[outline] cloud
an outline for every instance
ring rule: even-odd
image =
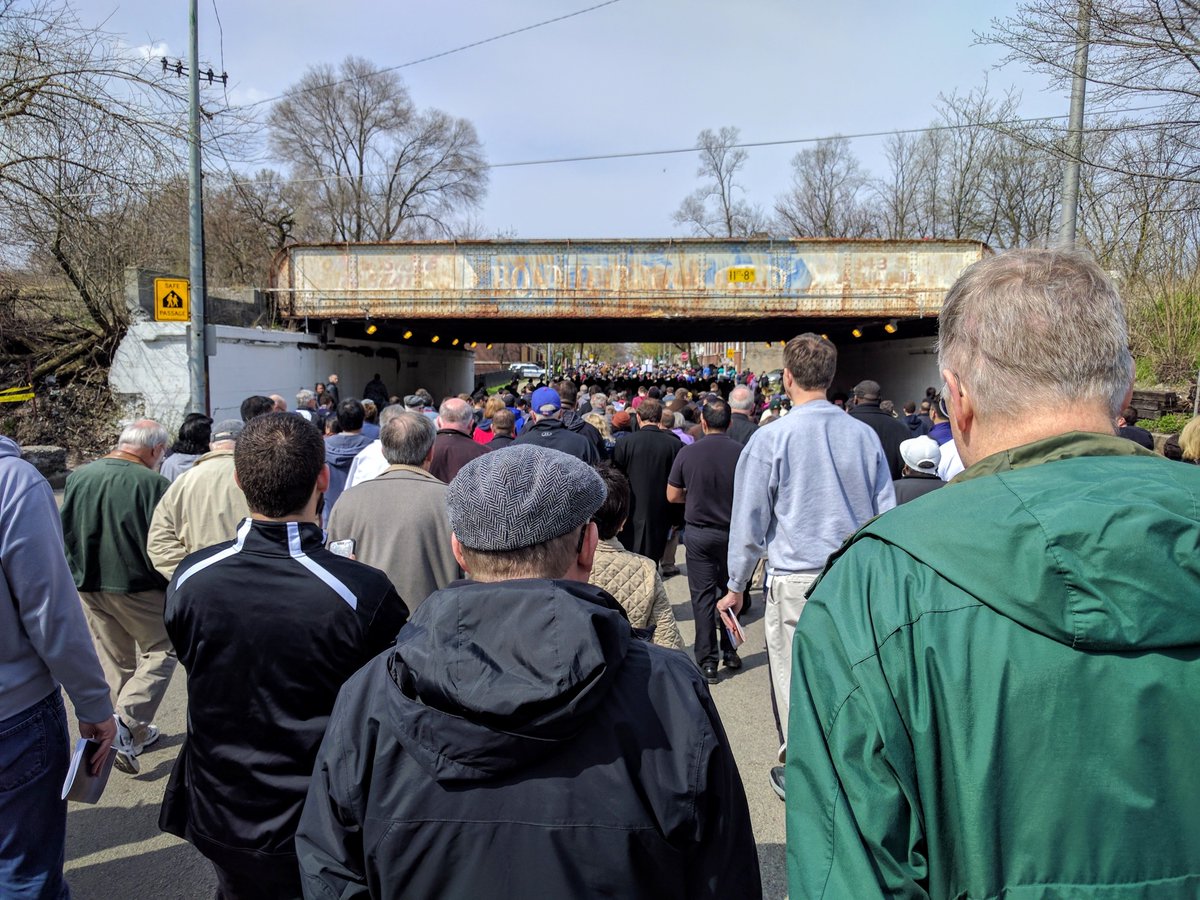
[[[165,42],[160,42],[145,44],[132,48],[139,58],[146,60],[158,59],[164,56],[170,56],[170,52],[169,45]]]
[[[270,92],[252,87],[239,86],[231,87],[229,91],[229,99],[231,104],[237,106],[243,106],[263,100],[274,95]]]
[[[115,49],[119,55],[127,59],[140,62],[156,61],[165,56],[172,57],[168,44],[164,41],[153,42],[140,45],[131,45],[118,39],[114,44]]]

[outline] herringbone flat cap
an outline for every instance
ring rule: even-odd
[[[464,466],[448,486],[446,499],[452,531],[464,546],[475,550],[502,551],[534,546],[561,536],[588,522],[605,499],[606,491],[602,479],[588,463],[558,450],[532,445],[514,445],[482,455]]]

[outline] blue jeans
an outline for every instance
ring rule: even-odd
[[[67,802],[60,798],[69,762],[69,738],[65,711],[59,690],[18,714],[0,721],[0,896],[8,900],[55,900],[71,897],[63,874]]]

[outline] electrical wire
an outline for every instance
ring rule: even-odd
[[[965,130],[975,128],[996,129],[1068,119],[1067,114],[997,120],[986,122],[969,122],[900,129],[805,137],[767,141],[740,142],[729,146],[734,149],[756,148],[810,144],[841,138],[849,140]],[[599,161],[644,158],[700,152],[700,148],[691,146],[665,149],[620,152],[481,164],[478,168],[488,170]],[[284,184],[297,185],[364,179],[370,181],[393,177],[393,173],[367,173],[363,175],[333,175],[280,179]],[[268,161],[264,156],[254,160],[239,158],[230,159],[223,149],[217,149],[225,165],[225,172],[210,170],[205,175],[229,174],[232,187],[253,185],[254,179],[237,178],[233,165]],[[1084,129],[1084,133],[1102,133],[1134,127],[1171,126],[1177,122],[1164,121],[1155,123],[1134,123],[1124,126],[1103,125]],[[1121,114],[1168,108],[1169,103],[1117,110]],[[82,198],[105,195],[98,192],[57,196]],[[1112,115],[1112,111],[1089,113],[1089,117]],[[209,138],[209,145],[213,145],[215,138]],[[443,171],[460,171],[449,168]]]
[[[604,2],[553,18],[548,19],[407,62],[376,70],[368,75],[353,76],[302,89],[288,92],[254,101],[235,108],[240,109],[249,109],[277,101],[286,97],[324,89],[395,71],[444,57],[579,16],[616,4],[622,0],[606,0]]]
[[[742,142],[730,145],[730,149],[757,148],[809,144],[841,138],[848,140],[962,130],[974,128],[1002,128],[1068,119],[1067,114],[1059,115],[927,126],[918,128],[898,129],[764,141]],[[478,168],[487,170],[639,158],[696,153],[700,150],[695,145],[688,147],[547,158],[483,164]],[[392,177],[392,173],[368,173],[364,175],[332,175],[284,179],[289,184],[309,184],[362,179],[373,180]],[[1125,109],[1120,112],[1138,112],[1165,108],[1166,104]],[[1109,125],[1085,129],[1085,133],[1114,131]],[[233,173],[231,161],[225,157],[229,172]],[[1163,122],[1158,125],[1169,125],[1175,123]],[[1104,113],[1090,114],[1098,117]]]
[[[212,4],[219,35],[219,54],[221,71],[223,75],[227,72],[224,59],[223,36],[223,26],[217,5],[217,0],[212,0]],[[226,105],[229,106],[228,87],[228,79],[223,77],[223,92],[225,97]]]

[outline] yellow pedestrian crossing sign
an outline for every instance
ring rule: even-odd
[[[190,322],[189,293],[189,281],[185,279],[157,278],[153,281],[155,286],[154,321],[183,322]]]

